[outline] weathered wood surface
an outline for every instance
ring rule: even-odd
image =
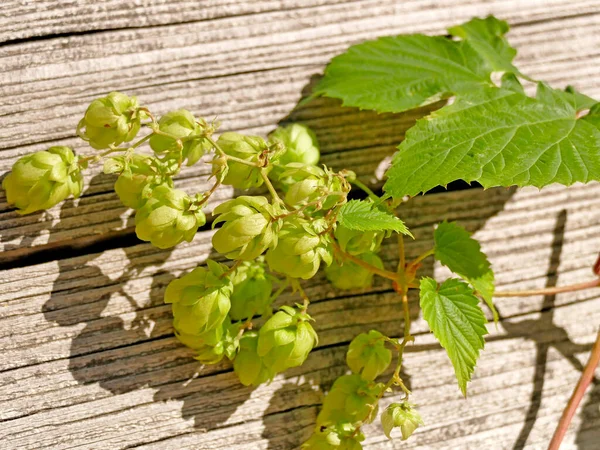
[[[95,170],[77,209],[70,200],[47,214],[19,217],[0,196],[0,263],[30,254],[46,261],[0,272],[0,441],[6,449],[70,448],[239,449],[294,449],[310,434],[324,391],[345,370],[344,351],[354,335],[374,327],[392,335],[400,335],[402,323],[398,299],[381,279],[369,292],[337,292],[320,276],[305,284],[321,343],[304,366],[276,378],[272,384],[252,390],[238,384],[227,363],[202,368],[172,336],[170,308],[161,301],[166,283],[211,256],[210,231],[201,231],[193,242],[165,252],[142,244],[102,251],[102,245],[130,232],[129,214],[110,191],[113,180]],[[477,15],[495,14],[512,22],[511,40],[520,50],[519,62],[527,73],[560,86],[572,82],[589,95],[600,95],[600,8],[597,1],[373,1],[165,1],[124,2],[119,0],[59,2],[6,0],[0,12],[0,130],[0,173],[5,173],[19,155],[51,145],[68,144],[85,153],[87,149],[73,137],[74,126],[90,99],[114,89],[134,93],[159,113],[181,106],[223,121],[225,128],[264,133],[289,116],[309,123],[319,134],[326,164],[355,169],[362,177],[376,182],[379,166],[418,115],[385,116],[339,108],[334,102],[319,100],[293,112],[302,92],[331,56],[353,43],[384,34],[416,32],[442,33],[445,27]],[[497,299],[502,319],[491,335],[466,401],[460,397],[448,360],[429,334],[412,298],[416,343],[407,356],[406,371],[427,425],[406,443],[385,440],[380,429],[368,429],[367,449],[410,448],[544,448],[584,364],[600,320],[600,297],[593,290],[547,298]],[[473,190],[417,197],[400,209],[418,239],[407,246],[410,257],[430,246],[433,225],[445,218],[458,220],[477,234],[496,269],[499,289],[531,288],[588,280],[600,241],[600,184],[541,190]],[[600,385],[595,381],[570,430],[564,448],[600,449]],[[206,165],[186,170],[180,185],[190,191],[205,186],[196,177],[206,172]],[[42,250],[66,245],[83,246],[80,257]],[[392,267],[396,248],[390,241],[383,258]],[[423,273],[444,277],[442,268],[428,265]],[[219,199],[235,194],[224,188]],[[281,302],[296,300],[286,293]]]

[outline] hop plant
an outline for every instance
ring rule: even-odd
[[[199,267],[184,276],[169,283],[165,292],[165,302],[172,304],[175,330],[187,340],[194,336],[198,336],[199,340],[197,345],[204,344],[211,346],[216,345],[222,337],[222,326],[231,307],[230,298],[233,291],[233,285],[226,275],[226,267],[211,260],[207,260],[207,267]],[[214,333],[205,334],[214,330],[218,330]]]
[[[272,370],[264,364],[263,360],[258,354],[257,350],[259,337],[257,332],[245,332],[239,342],[239,352],[235,358],[233,367],[235,372],[243,385],[248,386],[252,385],[257,386],[273,378],[275,374]]]
[[[330,239],[327,234],[323,233],[327,228],[327,223],[320,219],[309,221],[292,215],[284,223],[278,237],[277,245],[266,253],[266,260],[271,270],[295,278],[309,279],[315,275],[319,268],[322,261],[329,265],[333,259]]]
[[[62,146],[54,146],[45,151],[41,151],[21,157],[13,166],[12,170],[4,179],[2,185],[6,192],[7,202],[17,207],[20,214],[28,214],[33,212],[50,208],[70,196],[79,197],[83,186],[83,180],[80,167],[72,149]]]
[[[233,293],[231,296],[231,304],[230,317],[234,320],[240,320],[251,317],[256,314],[261,315],[266,314],[269,310],[271,303],[271,297],[273,285],[271,277],[266,273],[264,264],[262,260],[256,260],[254,261],[245,261],[237,267],[230,277],[234,287]]]
[[[190,111],[183,109],[170,112],[161,117],[158,123],[158,128],[162,134],[153,134],[149,141],[150,146],[155,153],[160,154],[175,154],[181,152],[182,159],[187,159],[187,165],[190,166],[194,164],[206,153],[212,149],[212,144],[207,137],[212,133],[213,129],[203,120],[196,119]],[[181,148],[179,148],[178,139],[181,144]]]
[[[263,184],[263,180],[260,169],[256,166],[248,165],[238,161],[241,160],[251,164],[258,164],[262,162],[265,154],[268,150],[267,144],[261,137],[255,136],[246,136],[238,133],[230,132],[225,132],[217,139],[217,146],[227,155],[236,159],[227,162],[227,170],[222,180],[223,184],[231,185],[235,188],[243,190],[255,187],[259,187]],[[218,157],[213,166],[213,174],[221,173],[222,169],[219,164]]]
[[[325,268],[325,273],[327,278],[333,286],[339,289],[349,290],[354,289],[364,289],[372,286],[374,274],[372,271],[349,260],[340,262],[334,259],[331,265]],[[368,252],[358,256],[359,259],[376,268],[383,269],[383,264],[380,258],[374,253]]]
[[[141,127],[141,120],[147,117],[145,112],[139,108],[137,99],[118,92],[111,92],[108,96],[92,101],[78,125],[78,134],[95,149],[103,149],[119,145],[124,142],[128,142],[135,138]]]
[[[235,199],[227,201],[216,207],[213,213],[217,216],[212,226],[223,223],[221,227],[214,235],[212,241],[214,248],[219,252],[225,254],[229,259],[251,260],[256,258],[277,242],[278,221],[274,220],[276,214],[273,207],[265,197],[241,196]]]
[[[166,185],[160,185],[153,189],[152,195],[137,212],[135,217],[136,233],[139,239],[150,242],[158,248],[170,248],[184,241],[191,242],[198,228],[206,223],[206,217],[202,211],[185,192],[171,188]]]
[[[405,401],[401,403],[391,403],[381,415],[381,421],[384,432],[388,438],[391,438],[391,433],[392,429],[397,427],[400,428],[403,441],[409,438],[419,426],[424,424],[420,415],[413,404]]]
[[[384,385],[380,383],[375,384],[367,380],[356,374],[345,375],[337,379],[325,399],[320,413],[317,418],[317,426],[326,426],[344,423],[352,423],[359,422],[370,423],[377,415],[377,408],[379,396],[384,388]]]
[[[300,366],[306,359],[318,340],[317,335],[309,322],[311,319],[309,315],[302,311],[284,305],[279,312],[274,314],[260,329],[258,338],[257,353],[262,360],[266,368],[273,373],[282,372],[290,368]]]
[[[373,381],[389,367],[392,359],[392,352],[385,347],[386,337],[376,330],[371,330],[367,333],[362,333],[355,337],[350,344],[347,354],[346,359],[347,364],[354,373],[359,374],[364,380]]]

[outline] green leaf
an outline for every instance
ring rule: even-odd
[[[460,26],[451,28],[449,32],[462,40],[452,40],[445,37],[434,37],[417,34],[385,37],[350,47],[347,52],[334,58],[326,69],[324,77],[315,88],[314,94],[342,99],[344,105],[385,112],[399,112],[430,104],[453,95],[467,95],[484,87],[493,86],[490,76],[492,72],[501,71],[520,72],[511,64],[516,52],[503,37],[509,28],[506,22],[489,17],[485,19],[474,19]]]
[[[421,120],[408,131],[387,173],[388,179],[383,189],[395,198],[417,194],[459,179],[469,182],[477,181],[485,187],[518,185],[542,187],[552,183],[567,185],[600,179],[600,108],[592,107],[589,114],[578,119],[576,108],[561,96],[544,91],[539,98],[530,98],[520,93],[496,88],[474,91],[468,99],[464,97]]]
[[[337,217],[340,224],[351,230],[364,231],[395,231],[412,237],[411,233],[402,221],[394,215],[377,208],[375,204],[369,201],[352,200],[341,207]]]
[[[479,242],[471,237],[470,233],[455,222],[445,222],[440,223],[434,233],[435,249],[435,258],[457,275],[469,282],[490,308],[494,316],[494,321],[498,321],[498,314],[493,304],[492,298],[494,291],[494,275],[487,257],[481,250]]]
[[[484,346],[483,336],[487,334],[486,319],[472,290],[467,284],[457,279],[448,279],[438,288],[437,282],[430,278],[426,277],[421,280],[420,287],[420,304],[423,311],[423,315],[433,333],[447,353],[454,367],[459,387],[466,397],[466,385],[470,380],[480,353]]]
[[[486,19],[475,18],[464,24],[449,28],[448,32],[452,35],[468,41],[469,45],[477,51],[489,65],[490,71],[501,71],[519,73],[517,69],[513,66],[512,61],[518,52],[510,46],[504,36],[509,30],[509,26],[507,22],[499,20],[492,16],[488,16]]]
[[[459,92],[467,92],[485,85],[491,86],[490,73],[486,63],[474,49],[463,41],[453,41],[443,37],[433,37],[421,35],[405,35],[393,37],[384,37],[350,47],[347,52],[334,58],[326,69],[325,75],[315,88],[314,95],[323,95],[343,100],[343,105],[376,110],[380,112],[399,112],[430,104]]]

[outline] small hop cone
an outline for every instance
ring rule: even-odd
[[[381,415],[381,420],[384,432],[389,439],[391,439],[390,434],[393,428],[398,427],[400,428],[402,436],[402,440],[407,440],[419,426],[424,424],[420,415],[413,404],[411,404],[405,401],[401,403],[391,403]]]
[[[108,170],[117,170],[121,172],[115,183],[114,188],[122,203],[126,206],[137,210],[141,208],[152,194],[153,189],[162,184],[172,187],[172,180],[168,177],[162,176],[157,168],[160,167],[160,162],[155,158],[139,154],[133,154],[130,162],[123,161],[119,164],[119,159],[124,160],[124,157],[119,157],[107,159],[105,163],[105,173]],[[118,170],[120,164],[122,169]]]
[[[273,378],[275,374],[264,364],[262,358],[257,354],[258,342],[258,332],[245,332],[241,338],[239,344],[239,352],[235,358],[233,366],[235,372],[238,376],[242,384],[246,386],[257,386]]]
[[[356,428],[353,424],[347,423],[343,423],[327,427],[318,427],[308,441],[305,442],[300,448],[304,450],[362,450],[361,441],[365,440],[361,431],[356,432]]]
[[[128,142],[135,138],[141,127],[141,119],[145,118],[146,114],[140,110],[137,99],[118,92],[111,92],[108,96],[92,101],[78,125],[78,134],[95,149],[105,149],[113,145],[117,146],[124,142]]]
[[[184,109],[170,112],[161,117],[158,123],[160,131],[174,136],[180,139],[187,138],[185,142],[182,142],[182,157],[187,160],[187,165],[190,166],[194,164],[206,153],[212,149],[212,145],[206,136],[212,133],[212,128],[206,124],[203,120],[197,120],[192,113]],[[156,134],[151,137],[149,143],[155,153],[160,154],[179,152],[179,148],[176,140],[170,137]]]
[[[176,331],[177,338],[185,345],[196,351],[195,359],[205,364],[215,364],[219,362],[226,356],[230,359],[233,359],[237,351],[239,344],[237,337],[240,330],[240,323],[231,323],[231,321],[226,317],[221,326],[212,329],[198,335],[184,334]]]
[[[367,333],[362,333],[355,337],[350,344],[346,359],[348,365],[353,372],[360,375],[364,380],[373,381],[389,367],[392,357],[392,353],[389,349],[385,347],[385,336],[375,330],[372,330]]]
[[[261,315],[265,314],[270,307],[273,284],[270,278],[266,273],[264,263],[261,261],[246,261],[239,266],[230,277],[234,287],[233,293],[231,297],[231,309],[229,315],[234,320],[242,320],[251,317],[256,314]]]
[[[345,422],[352,423],[363,421],[369,423],[376,417],[378,397],[385,386],[380,383],[375,384],[367,380],[363,379],[360,375],[353,374],[339,377],[334,383],[330,391],[325,398],[323,404],[322,409],[317,418],[317,425],[324,426]]]
[[[198,228],[206,223],[206,218],[201,209],[196,208],[185,192],[171,188],[166,185],[161,185],[153,189],[152,195],[137,212],[135,217],[136,233],[139,239],[151,242],[154,246],[163,249],[172,247],[184,241],[191,242]]]
[[[267,151],[268,148],[266,143],[261,137],[255,136],[246,136],[238,133],[230,132],[226,132],[219,136],[217,143],[218,147],[226,154],[253,163],[258,163],[262,153]],[[250,166],[242,163],[231,160],[227,162],[228,169],[222,179],[223,184],[230,185],[237,189],[246,190],[251,188],[258,187],[264,183],[259,168]],[[213,174],[223,173],[222,167],[218,163],[213,169]]]
[[[263,252],[276,243],[277,237],[277,224],[273,219],[275,212],[265,197],[253,196],[241,196],[235,199],[224,202],[214,209],[213,214],[217,216],[212,226],[222,222],[222,226],[213,236],[212,241],[214,248],[220,253],[231,259],[244,260],[252,260],[260,256]]]
[[[318,164],[320,156],[319,145],[316,136],[313,131],[305,125],[296,123],[283,127],[279,127],[269,135],[270,142],[278,142],[284,146],[285,150],[278,158],[278,163],[274,169],[278,177],[284,165],[291,163],[299,163],[304,165],[315,166]]]
[[[230,309],[230,299],[233,289],[231,281],[226,277],[222,276],[227,268],[223,265],[207,260],[208,267],[199,267],[184,276],[169,283],[165,292],[165,303],[172,304],[174,320],[173,324],[176,331],[180,336],[180,340],[193,348],[205,345],[214,346],[222,337],[222,326]],[[189,345],[194,335],[198,338],[194,346]],[[212,334],[205,334],[212,331]]]
[[[33,212],[50,208],[61,202],[71,195],[77,198],[81,193],[83,186],[81,170],[72,149],[62,146],[54,146],[46,150],[27,155],[21,158],[13,165],[12,170],[4,179],[2,185],[6,192],[7,202],[17,207],[20,214],[28,214]]]
[[[336,239],[342,250],[353,255],[360,255],[368,252],[377,253],[386,234],[384,231],[364,231],[350,230],[342,225],[338,225],[334,233]]]
[[[293,191],[286,200],[286,203],[295,205],[310,201],[323,191],[327,180],[327,173],[319,167],[300,163],[289,163],[285,165],[279,165],[279,160],[273,170],[272,177],[286,194],[291,190]],[[312,180],[311,183],[304,183],[302,188],[294,187],[305,180]],[[319,189],[308,189],[316,185]]]
[[[284,223],[278,237],[277,245],[266,253],[266,260],[271,270],[294,278],[310,279],[315,275],[319,268],[322,260],[329,266],[332,262],[333,258],[330,240],[328,236],[320,233],[328,227],[324,220],[307,221],[296,216],[290,216]]]
[[[311,316],[287,306],[284,306],[276,313],[260,328],[258,342],[257,353],[267,368],[273,373],[280,373],[290,368],[302,365],[310,352],[317,343],[318,339],[316,333],[309,322]]]
[[[349,260],[341,262],[334,260],[330,266],[325,269],[326,276],[333,286],[339,289],[349,290],[354,289],[364,289],[372,286],[374,274],[370,271]],[[363,253],[357,257],[377,268],[383,269],[383,264],[380,258],[375,253]]]

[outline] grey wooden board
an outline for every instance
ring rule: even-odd
[[[600,95],[599,41],[600,9],[597,1],[346,1],[160,1],[6,1],[0,12],[0,86],[0,173],[6,172],[18,156],[50,145],[69,144],[85,154],[86,148],[74,138],[74,126],[91,99],[116,88],[136,95],[159,114],[179,106],[223,121],[225,128],[265,134],[285,118],[307,122],[318,132],[327,165],[354,168],[365,180],[378,184],[381,165],[418,115],[380,115],[341,108],[334,102],[320,99],[294,111],[302,93],[331,57],[353,43],[385,34],[419,32],[442,33],[445,27],[477,15],[495,14],[512,22],[511,42],[520,49],[519,62],[524,71],[561,87],[572,82],[589,95]],[[0,437],[3,448],[292,449],[310,435],[323,394],[345,369],[344,356],[348,342],[359,332],[375,328],[392,335],[401,334],[402,322],[398,299],[384,280],[366,292],[337,292],[320,275],[305,284],[321,343],[304,366],[277,377],[272,384],[253,389],[240,386],[227,363],[202,368],[172,336],[170,308],[161,301],[165,286],[171,280],[211,256],[210,231],[202,231],[193,242],[165,252],[144,244],[68,257],[56,254],[47,262],[0,271]],[[427,424],[409,442],[387,441],[376,424],[367,429],[366,448],[544,448],[584,364],[600,320],[600,297],[592,290],[550,298],[496,299],[503,319],[491,333],[466,401],[461,398],[445,355],[432,339],[411,297],[417,341],[407,354],[406,373]],[[600,184],[567,188],[551,186],[543,190],[473,190],[418,197],[399,209],[418,239],[406,248],[413,257],[431,245],[433,225],[445,218],[458,220],[477,234],[494,265],[500,289],[524,289],[589,280],[600,240]],[[94,169],[83,199],[57,206],[48,213],[21,217],[9,208],[0,193],[0,257],[13,259],[63,245],[85,246],[119,237],[131,230],[127,212],[110,191],[113,180]],[[564,448],[600,449],[600,386],[595,382],[571,426]],[[180,186],[191,191],[207,185],[197,178],[207,172],[207,165],[185,170]],[[394,242],[388,242],[382,255],[391,269],[396,259]],[[442,279],[448,272],[428,263],[422,272]],[[279,302],[290,303],[297,300],[287,292]],[[218,201],[236,193],[222,189]]]

